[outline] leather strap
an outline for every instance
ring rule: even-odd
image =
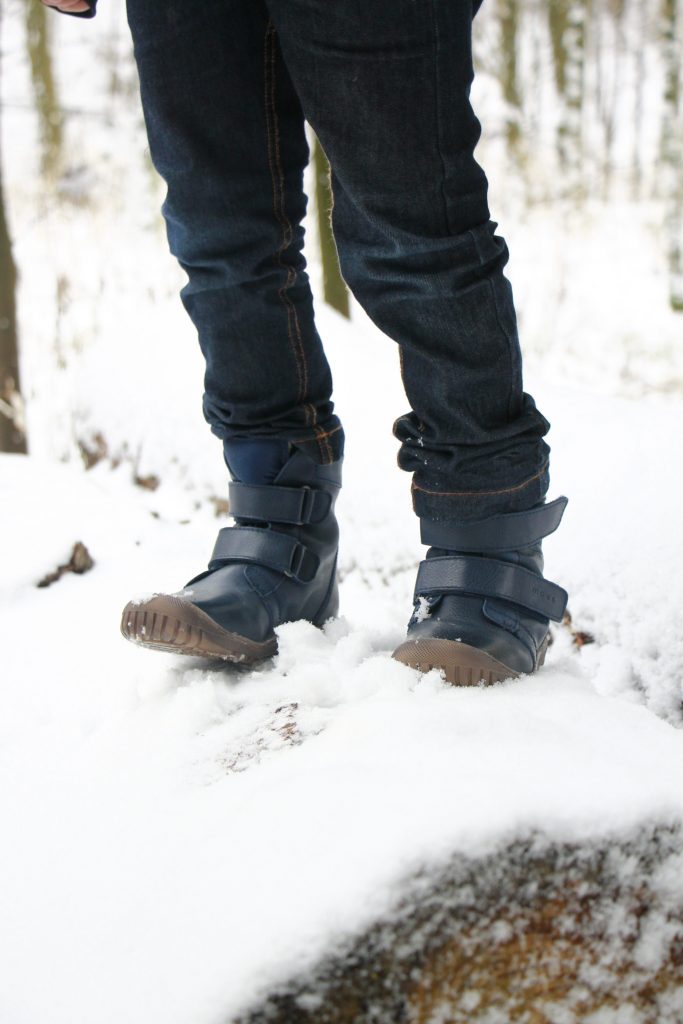
[[[268,567],[300,582],[307,583],[313,579],[319,566],[319,558],[293,537],[271,530],[238,526],[220,529],[209,565],[210,571],[230,562],[246,562]]]
[[[294,488],[290,487],[246,484],[232,481],[229,485],[229,510],[232,517],[265,522],[273,522],[294,525],[302,525],[321,522],[329,512],[331,501],[330,495],[324,491],[312,489],[307,486]]]
[[[421,595],[466,594],[505,599],[557,622],[562,620],[568,598],[566,590],[517,565],[493,559],[456,555],[432,558],[420,563],[415,589],[415,598]]]
[[[462,523],[421,519],[421,539],[423,544],[456,552],[484,552],[507,551],[529,546],[554,532],[561,522],[568,500],[564,495],[552,502],[526,511],[495,516],[478,522]]]

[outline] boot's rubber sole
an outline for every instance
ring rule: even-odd
[[[427,638],[413,641],[406,641],[395,650],[392,656],[395,660],[425,673],[435,668],[442,670],[448,683],[461,686],[473,686],[481,683],[492,684],[512,678],[517,678],[520,674],[490,656],[486,652],[461,642],[435,638]]]
[[[127,639],[142,646],[162,651],[199,657],[217,658],[248,665],[274,656],[277,652],[277,642],[276,637],[261,643],[225,630],[207,614],[187,600],[170,595],[158,594],[141,603],[129,602],[124,609],[121,622],[121,633]]]

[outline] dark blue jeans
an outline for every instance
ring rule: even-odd
[[[170,246],[189,277],[181,297],[196,327],[206,362],[204,412],[218,437],[275,437],[297,443],[321,464],[337,459],[343,451],[343,428],[332,407],[330,371],[314,321],[312,298],[302,253],[305,200],[301,178],[308,158],[304,118],[314,127],[333,168],[333,223],[343,276],[357,299],[380,329],[397,343],[410,411],[395,422],[400,467],[413,472],[414,510],[423,517],[468,519],[531,507],[546,494],[549,448],[543,440],[549,425],[522,388],[521,361],[511,287],[503,272],[509,253],[488,213],[486,177],[472,155],[481,131],[471,106],[473,0],[143,0],[127,0],[152,159],[169,187],[164,209]]]

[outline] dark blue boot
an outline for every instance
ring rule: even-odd
[[[540,505],[528,511],[501,515],[476,522],[462,523],[421,520],[421,540],[431,546],[419,568],[414,596],[415,606],[406,641],[393,653],[393,658],[424,672],[436,667],[444,671],[447,681],[460,685],[497,682],[537,670],[543,663],[549,640],[549,620],[561,621],[566,607],[567,592],[543,578],[542,538],[557,530],[568,500],[562,497],[549,504]]]
[[[220,529],[208,569],[188,582],[182,590],[171,595],[157,594],[141,603],[130,602],[124,609],[121,628],[125,638],[148,647],[197,656],[205,656],[249,664],[274,655],[278,649],[274,630],[281,623],[303,619],[319,626],[338,613],[336,566],[339,531],[333,508],[341,485],[341,461],[328,465],[318,465],[303,452],[295,448],[279,470],[271,458],[260,477],[273,483],[247,483],[238,479],[229,484],[230,511],[237,525]],[[249,463],[249,453],[235,451],[231,464],[234,475]],[[243,472],[250,479],[259,479],[258,474]]]

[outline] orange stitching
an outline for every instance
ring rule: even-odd
[[[288,337],[295,359],[299,387],[298,398],[300,402],[308,391],[307,366],[306,359],[296,307],[287,293],[296,281],[297,274],[294,268],[283,263],[282,255],[291,243],[293,236],[292,226],[286,214],[284,203],[284,179],[280,149],[278,116],[275,98],[275,81],[276,31],[273,22],[269,21],[266,31],[264,54],[265,66],[265,84],[266,122],[268,141],[268,158],[273,191],[273,202],[274,212],[283,233],[282,242],[276,254],[278,264],[286,273],[285,284],[278,289],[278,296],[283,304],[287,315],[287,329]],[[298,351],[293,335],[292,326],[295,328]],[[315,410],[313,406],[313,416],[315,422]]]
[[[334,461],[332,449],[327,439],[330,432],[326,434],[318,427],[314,427],[320,451],[324,462],[330,463]],[[324,449],[322,443],[324,440]]]
[[[315,432],[315,438],[317,445],[322,465],[327,461],[326,452],[323,446],[323,443],[318,435],[318,429],[314,426],[313,428]]]
[[[311,423],[315,426],[317,419],[317,411],[312,403],[306,403],[305,409],[310,410],[312,415]],[[307,412],[307,425],[308,423],[308,414]]]
[[[449,496],[463,497],[474,496],[490,496],[515,492],[520,490],[543,475],[548,467],[549,463],[547,461],[538,473],[520,484],[513,487],[499,490],[477,491],[466,491],[444,492],[430,490],[419,486],[413,480],[412,489],[425,493],[444,497]]]
[[[308,437],[299,439],[290,439],[290,443],[295,444],[306,443],[312,440],[319,440],[326,439],[343,428],[339,425],[329,431],[318,434],[317,433],[315,438]],[[320,428],[314,428],[315,431],[320,430]]]

